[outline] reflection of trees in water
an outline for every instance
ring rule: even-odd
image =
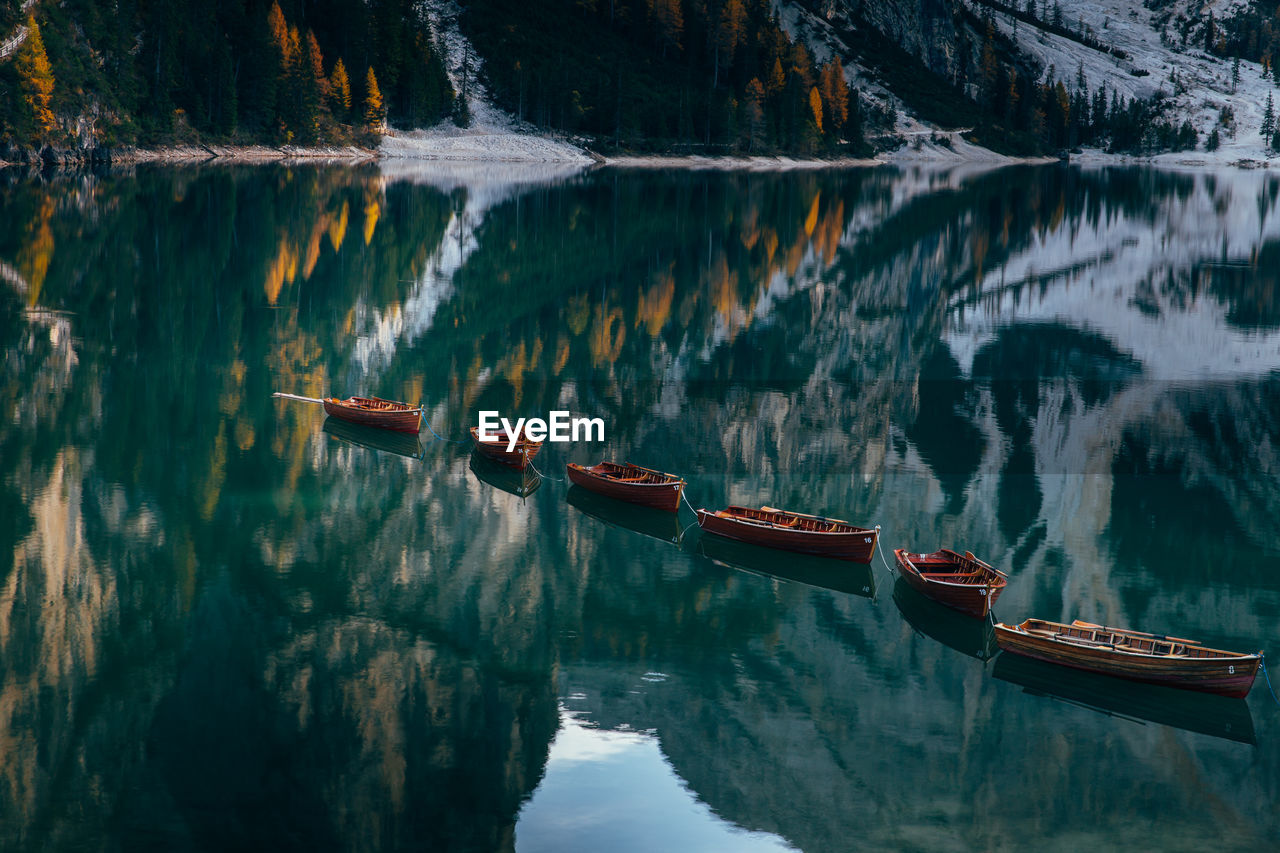
[[[157,710],[151,731],[154,750],[145,769],[182,821],[176,842],[188,831],[204,845],[285,849],[513,849],[514,816],[522,800],[536,785],[557,720],[548,673],[516,674],[482,664],[460,649],[388,624],[380,616],[332,618],[285,633],[227,586],[219,583],[204,596],[191,622],[193,640],[177,680]],[[143,802],[134,818],[142,829],[158,804]],[[150,835],[173,829],[162,822]]]
[[[41,834],[57,796],[95,804],[85,834],[101,826],[125,787],[142,793],[120,820],[140,832],[153,814],[180,847],[180,829],[237,844],[250,829],[279,846],[433,841],[507,847],[519,800],[536,785],[555,721],[555,680],[575,660],[597,666],[603,720],[652,720],[677,771],[723,816],[821,850],[844,846],[854,819],[882,843],[933,845],[943,834],[893,835],[941,812],[977,847],[1011,843],[1025,828],[1077,821],[1079,802],[1054,792],[1095,788],[1109,793],[1084,809],[1097,825],[1117,830],[1117,808],[1153,820],[1168,810],[1119,783],[1152,784],[1175,799],[1192,784],[1231,794],[1230,759],[1182,779],[1166,769],[1189,761],[1183,741],[1152,734],[1070,736],[938,649],[916,642],[892,606],[729,571],[660,543],[633,549],[541,491],[524,503],[471,477],[464,452],[432,444],[421,463],[329,441],[314,410],[272,402],[271,390],[321,394],[356,364],[351,342],[361,311],[395,312],[436,257],[456,199],[359,171],[223,169],[89,181],[70,204],[49,206],[57,188],[21,185],[2,191],[18,226],[0,235],[0,254],[33,276],[41,246],[50,246],[38,302],[71,312],[78,360],[60,362],[47,335],[29,333],[17,295],[3,296],[4,359],[0,510],[8,585],[26,615],[5,622],[7,720],[22,737],[3,746],[8,777],[21,780],[24,800],[4,802],[5,833]],[[1136,365],[1113,341],[1059,324],[1003,331],[980,347],[969,374],[940,343],[950,299],[970,299],[972,283],[1064,229],[1147,216],[1189,195],[1198,179],[1150,172],[1006,171],[946,185],[888,171],[812,175],[610,175],[533,190],[487,210],[473,251],[423,335],[398,341],[373,393],[428,401],[454,437],[479,406],[526,414],[564,407],[608,418],[608,451],[688,473],[696,500],[770,500],[895,525],[895,535],[929,544],[976,542],[1021,550],[1027,601],[1075,601],[1062,579],[1081,559],[1051,527],[1055,488],[1041,481],[1046,430],[1124,404],[1149,414]],[[1199,473],[1159,492],[1117,475],[1107,540],[1140,583],[1102,581],[1128,614],[1168,622],[1188,606],[1193,574],[1167,574],[1175,553],[1150,535],[1195,497],[1211,518],[1179,552],[1200,555],[1220,531],[1253,531],[1276,510],[1273,481],[1257,475],[1264,448],[1275,446],[1273,391],[1246,383],[1172,402],[1186,430],[1139,418],[1117,444],[1115,473],[1158,473],[1175,464]],[[1021,760],[1004,769],[1029,805],[1010,810],[987,762],[1010,751],[1058,756],[1042,776]],[[1275,617],[1237,585],[1213,593],[1251,637]],[[670,672],[672,689],[631,708],[622,680],[629,666]],[[1232,290],[1263,306],[1267,283]],[[924,812],[913,793],[944,790]],[[62,669],[39,666],[38,653],[60,658]],[[48,552],[66,530],[61,563]],[[1209,831],[1189,817],[1177,829]]]

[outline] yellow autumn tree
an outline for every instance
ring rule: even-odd
[[[287,60],[289,36],[289,28],[278,2],[273,2],[268,14],[267,24],[270,40],[277,52],[277,57],[281,70],[286,66]]]
[[[838,59],[834,57],[822,67],[819,76],[824,112],[831,130],[836,133],[845,126],[848,120],[850,92]]]
[[[770,96],[775,95],[781,92],[785,86],[786,80],[784,69],[780,58],[775,58],[772,69],[770,70],[766,84],[766,90]]]
[[[305,41],[306,51],[305,55],[307,69],[317,90],[322,93],[327,93],[328,82],[323,70],[323,55],[313,31],[309,29]]]
[[[351,95],[349,78],[343,61],[340,57],[335,64],[329,80],[329,91],[333,112],[344,120],[351,107]]]
[[[370,66],[366,74],[365,124],[368,130],[377,133],[381,132],[385,115],[384,103],[373,68]]]
[[[51,107],[51,103],[55,80],[39,28],[32,15],[27,21],[28,37],[15,58],[15,69],[17,73],[25,122],[29,125],[26,129],[31,137],[39,141],[47,141],[57,126]]]
[[[809,105],[813,115],[814,122],[819,133],[823,133],[823,117],[822,98],[816,86],[810,88],[809,95]]]

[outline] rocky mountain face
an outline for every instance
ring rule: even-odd
[[[968,35],[968,29],[958,19],[958,4],[952,0],[827,0],[820,12],[831,21],[842,19],[851,24],[863,24],[872,27],[935,72],[945,75],[953,75],[959,66],[962,35]]]
[[[858,87],[871,115],[898,113],[888,129],[903,132],[951,127],[996,126],[1001,130],[983,143],[998,148],[1012,128],[1009,115],[987,109],[1002,96],[990,87],[992,68],[1001,80],[1028,79],[1040,85],[1062,82],[1064,99],[1079,91],[1146,104],[1147,120],[1195,130],[1195,143],[1181,142],[1164,148],[1196,149],[1198,158],[1225,162],[1265,159],[1275,154],[1275,141],[1262,135],[1267,97],[1275,94],[1274,72],[1268,61],[1276,39],[1273,4],[1233,0],[1153,2],[1089,0],[1073,4],[1039,3],[1028,9],[1025,4],[998,0],[793,0],[780,6],[785,27],[821,55],[840,54],[852,84]],[[1098,104],[1071,102],[1073,122],[1087,111],[1096,123]],[[1151,154],[1141,146],[1126,145],[1127,153]],[[1117,143],[1113,128],[1108,128],[1109,143]]]

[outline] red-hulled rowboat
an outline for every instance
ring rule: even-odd
[[[669,512],[677,512],[685,482],[678,476],[646,468],[629,463],[621,464],[602,462],[593,466],[584,466],[574,463],[567,463],[567,476],[572,483],[607,497]]]
[[[1007,576],[967,552],[963,556],[949,549],[943,549],[927,554],[912,553],[898,548],[894,553],[898,572],[908,584],[922,594],[949,607],[979,618],[985,618],[1007,583]]]
[[[423,407],[375,397],[351,397],[343,400],[333,397],[321,399],[277,392],[272,396],[312,403],[321,403],[328,415],[357,424],[402,432],[419,433]]]
[[[491,431],[490,435],[497,436],[493,441],[481,441],[478,427],[471,427],[471,434],[477,451],[497,462],[523,470],[528,467],[531,461],[541,449],[542,442],[531,440],[523,431],[512,450],[507,450],[511,443],[510,433],[501,428]]]
[[[1103,626],[1078,620],[1065,624],[1029,618],[1018,625],[995,624],[994,628],[998,645],[1004,651],[1079,669],[1136,681],[1242,698],[1250,691],[1262,659],[1262,653],[1248,654],[1211,649],[1191,640]]]
[[[778,549],[867,563],[871,562],[879,530],[859,527],[841,520],[765,507],[759,509],[731,506],[721,510],[697,509],[698,523],[703,531],[744,542]]]

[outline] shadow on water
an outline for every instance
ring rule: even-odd
[[[763,576],[873,599],[876,592],[875,576],[871,564],[862,564],[844,560],[820,558],[746,544],[712,535],[700,537],[696,546],[699,553],[719,565]]]
[[[424,452],[418,435],[365,426],[348,422],[339,418],[327,417],[322,427],[324,432],[341,442],[381,452],[385,452],[419,460]]]
[[[992,673],[995,678],[1020,686],[1030,695],[1055,699],[1103,714],[1140,722],[1146,721],[1252,745],[1256,744],[1252,715],[1245,700],[1152,685],[1139,684],[1108,676],[1080,671],[1016,655],[1002,654],[995,662]]]
[[[640,506],[598,495],[577,485],[570,487],[566,494],[567,503],[584,513],[603,522],[608,525],[625,529],[666,542],[675,544],[679,542],[682,529],[676,514]]]
[[[541,476],[531,468],[521,470],[495,462],[483,456],[477,451],[473,451],[470,457],[469,468],[478,480],[500,490],[525,499],[538,489],[542,482]]]
[[[997,650],[993,631],[989,620],[973,618],[927,598],[915,590],[900,576],[894,583],[893,599],[902,615],[916,631],[968,656],[984,661],[991,659]]]

